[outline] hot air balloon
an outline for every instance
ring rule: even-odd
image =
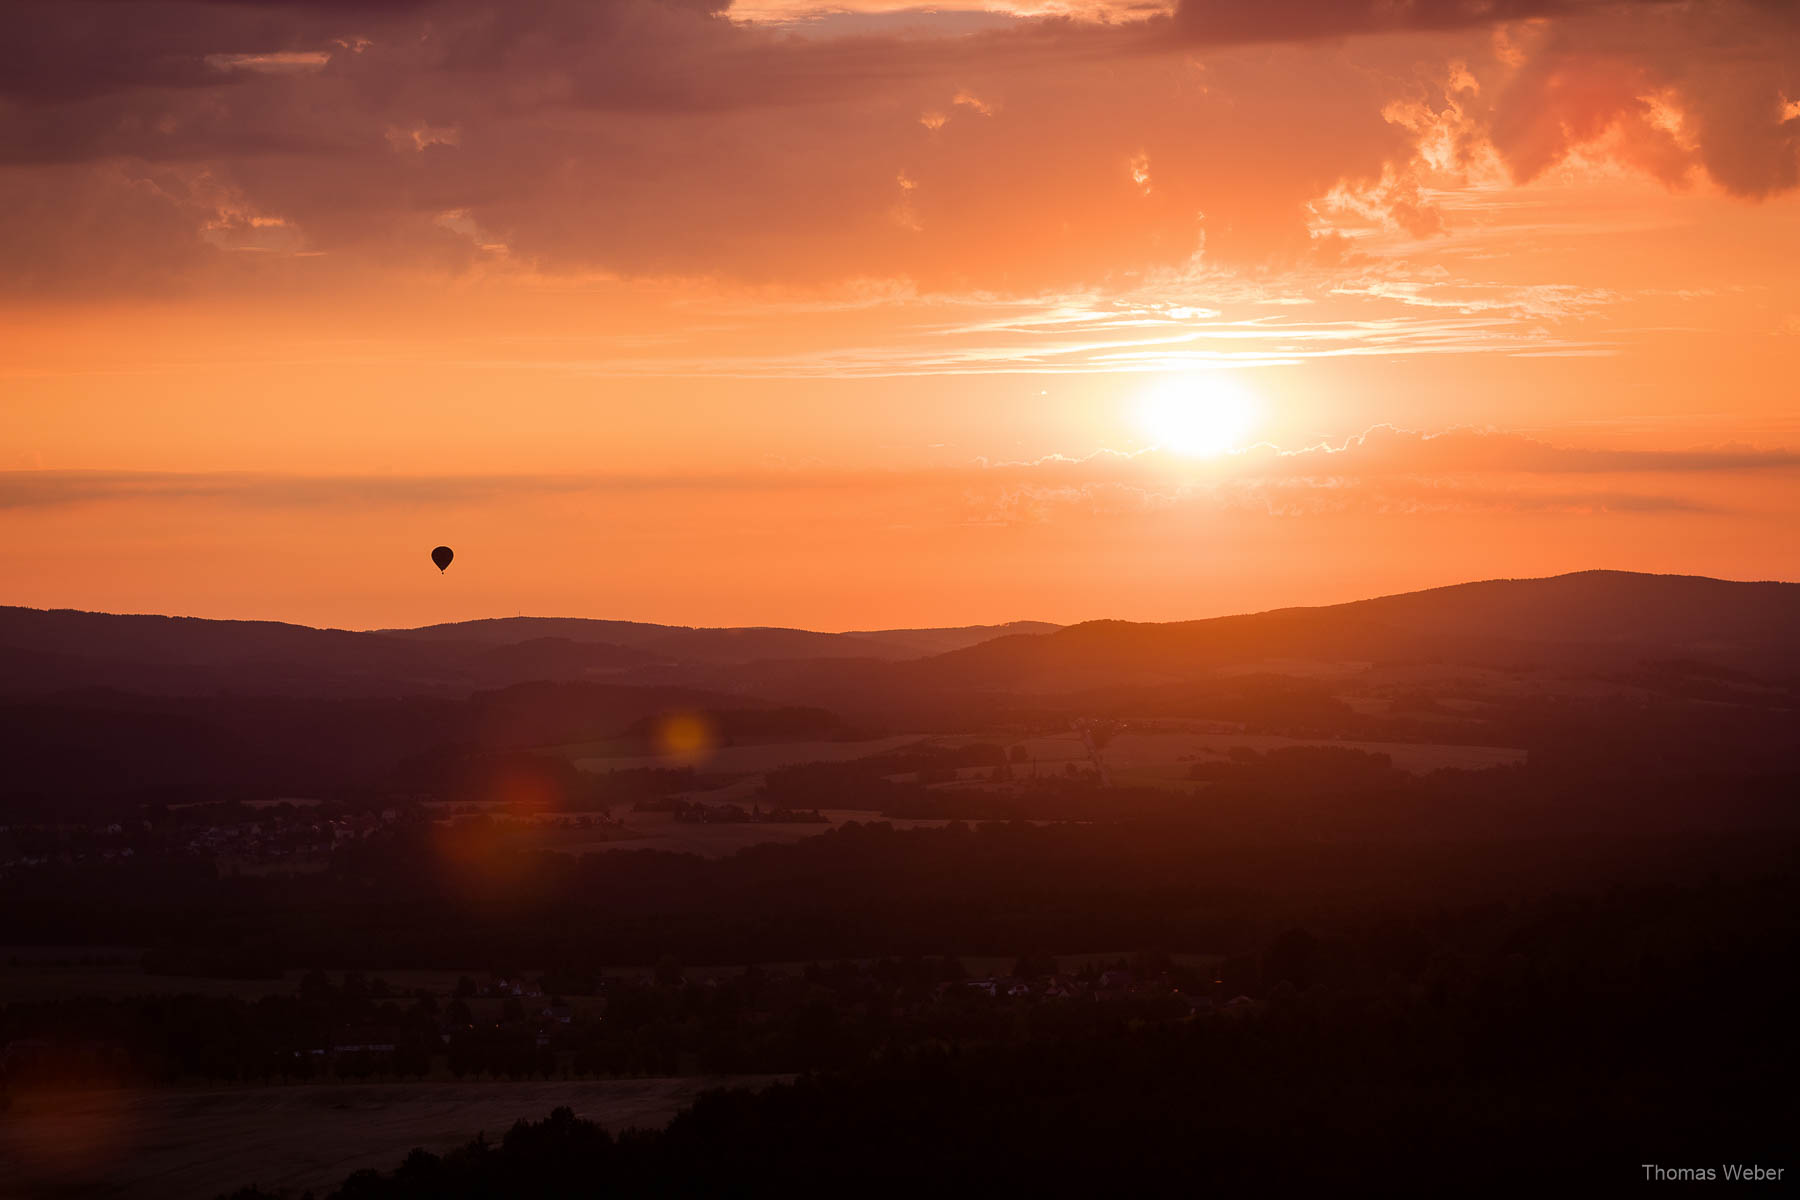
[[[454,554],[450,547],[439,545],[431,551],[431,560],[439,569],[442,574],[452,562]]]

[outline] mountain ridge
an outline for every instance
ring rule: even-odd
[[[0,692],[16,695],[95,687],[179,694],[461,694],[537,680],[690,687],[808,702],[887,689],[896,693],[1050,691],[1188,680],[1227,667],[1268,660],[1312,660],[1344,663],[1446,661],[1510,669],[1565,660],[1603,667],[1652,658],[1689,660],[1758,673],[1800,673],[1800,584],[1596,570],[1547,577],[1481,580],[1330,605],[1296,606],[1177,622],[1088,621],[1061,627],[1035,621],[928,629],[820,632],[779,627],[688,627],[582,618],[497,618],[404,630],[353,631],[266,622],[0,607]]]

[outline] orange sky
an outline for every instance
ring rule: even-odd
[[[0,603],[265,618],[365,627],[520,613],[842,628],[1108,616],[1158,620],[1347,598],[1469,579],[1603,567],[1792,579],[1800,576],[1800,9],[1756,0],[1503,0],[1001,4],[924,13],[900,4],[625,0],[516,6],[481,0],[300,3],[47,0],[8,6],[0,89]],[[459,552],[442,578],[425,557],[441,541]]]

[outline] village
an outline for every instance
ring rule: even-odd
[[[169,992],[180,980],[160,980],[161,993],[63,1003],[11,1002],[0,1017],[0,1079],[8,1091],[140,1081],[257,1083],[449,1078],[589,1078],[813,1070],[906,1045],[1007,1043],[1025,1028],[1119,1020],[1158,1022],[1241,1018],[1259,1011],[1263,1002],[1231,991],[1224,966],[1205,967],[1193,956],[1138,955],[1133,959],[1090,956],[1080,965],[1025,957],[1006,973],[971,975],[957,959],[905,959],[684,970],[671,960],[644,969],[463,974],[408,991],[378,975],[309,971],[292,980],[227,996]]]
[[[580,836],[621,830],[623,824],[604,811],[575,813],[493,811],[478,805],[412,800],[377,808],[356,808],[308,800],[159,806],[139,818],[0,825],[0,879],[22,870],[62,866],[164,862],[208,863],[222,876],[245,873],[317,872],[327,869],[332,852],[384,833],[422,824],[451,824],[473,820],[502,835],[528,836],[559,832]],[[807,815],[770,815],[751,819],[804,821]],[[740,819],[724,815],[711,820]]]

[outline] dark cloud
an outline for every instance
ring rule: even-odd
[[[1532,179],[1582,145],[1611,136],[1624,160],[1671,184],[1681,185],[1693,171],[1703,171],[1729,192],[1755,199],[1800,185],[1800,123],[1785,106],[1800,95],[1800,6],[1715,2],[1647,10],[1628,22],[1589,15],[1549,25],[1519,70],[1490,103],[1469,97],[1491,140],[1521,181]]]
[[[326,18],[298,5],[217,5],[167,0],[14,0],[2,10],[6,36],[0,39],[0,97],[28,105],[58,104],[136,89],[212,88],[245,79],[252,73],[220,64],[216,55],[261,55],[316,50],[329,43],[353,13],[344,9]]]
[[[1173,18],[1119,26],[1050,19],[956,37],[897,31],[843,38],[800,38],[729,21],[717,0],[439,0],[377,4],[167,0],[22,0],[0,14],[0,289],[33,295],[269,283],[297,251],[380,268],[456,270],[496,255],[537,271],[707,275],[804,284],[873,277],[1019,293],[1206,257],[1230,266],[1342,254],[1343,244],[1308,227],[1307,203],[1345,185],[1419,237],[1440,225],[1414,175],[1420,131],[1389,119],[1397,99],[1458,113],[1464,153],[1493,144],[1520,179],[1531,179],[1584,143],[1610,138],[1627,161],[1675,185],[1702,170],[1739,195],[1764,196],[1800,183],[1800,125],[1783,106],[1800,92],[1800,27],[1789,8],[1731,0],[1606,4],[1561,0],[1274,0],[1184,4]],[[1356,33],[1475,30],[1540,17],[1503,64],[1479,31],[1469,44],[1311,44]],[[1442,81],[1452,51],[1498,82],[1476,94]],[[252,267],[238,251],[278,252]]]
[[[1287,41],[1393,32],[1441,32],[1605,10],[1629,10],[1681,2],[1677,0],[1180,0],[1173,22],[1183,38],[1194,42],[1215,44],[1239,41]]]

